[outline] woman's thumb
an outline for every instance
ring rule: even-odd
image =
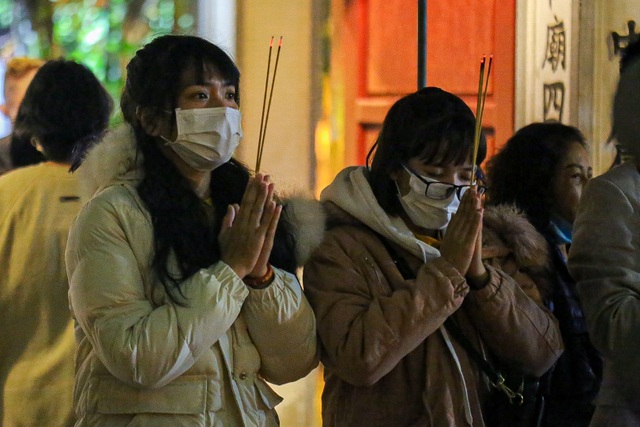
[[[222,221],[221,232],[223,232],[231,228],[235,219],[236,213],[236,211],[232,205],[228,205],[227,212],[224,217]]]

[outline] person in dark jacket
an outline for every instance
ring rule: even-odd
[[[612,119],[615,138],[630,156],[628,160],[590,181],[586,188],[576,216],[573,243],[569,253],[569,270],[577,283],[577,290],[582,302],[588,329],[595,347],[601,352],[604,362],[604,374],[601,388],[596,400],[596,408],[590,427],[614,426],[619,427],[634,427],[640,425],[640,367],[638,355],[640,351],[640,168],[640,122],[637,115],[640,110],[640,60],[636,59],[621,75],[613,102]]]
[[[542,298],[558,320],[566,350],[543,382],[542,392],[545,397],[544,426],[588,426],[595,408],[592,402],[598,392],[602,378],[602,360],[589,338],[582,309],[576,290],[576,285],[567,268],[567,253],[572,241],[572,229],[583,188],[592,174],[585,138],[577,128],[558,123],[533,123],[521,129],[513,135],[499,153],[489,161],[488,170],[489,189],[487,196],[489,205],[514,205],[525,213],[530,222],[548,243],[550,257],[548,293]]]

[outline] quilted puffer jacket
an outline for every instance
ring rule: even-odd
[[[94,148],[81,168],[86,182],[93,182],[99,189],[95,196],[85,205],[71,230],[66,253],[67,269],[70,283],[69,300],[76,327],[77,352],[74,403],[79,426],[276,426],[277,417],[274,407],[282,400],[265,382],[280,384],[301,378],[317,365],[315,319],[295,276],[275,268],[275,281],[263,290],[250,289],[224,262],[218,262],[186,279],[180,286],[187,303],[180,306],[168,298],[151,267],[154,248],[151,218],[136,190],[141,174],[131,131],[125,127],[117,131]],[[176,272],[177,267],[173,261],[168,268]]]

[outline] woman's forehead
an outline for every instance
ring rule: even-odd
[[[192,85],[196,85],[205,84],[213,80],[222,80],[226,79],[222,75],[217,66],[212,63],[202,62],[197,62],[193,59],[190,64],[185,67],[181,74],[180,81],[182,87],[186,87]]]
[[[433,150],[426,149],[416,157],[422,163],[437,166],[463,166],[472,162],[472,147],[455,147],[451,144],[446,142],[441,142],[437,150]]]

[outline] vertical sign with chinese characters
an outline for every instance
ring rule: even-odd
[[[538,65],[539,71],[535,80],[535,89],[536,107],[535,120],[544,121],[568,122],[569,118],[570,69],[571,63],[570,47],[572,6],[571,0],[544,0],[537,3],[536,51],[536,55],[539,59]]]

